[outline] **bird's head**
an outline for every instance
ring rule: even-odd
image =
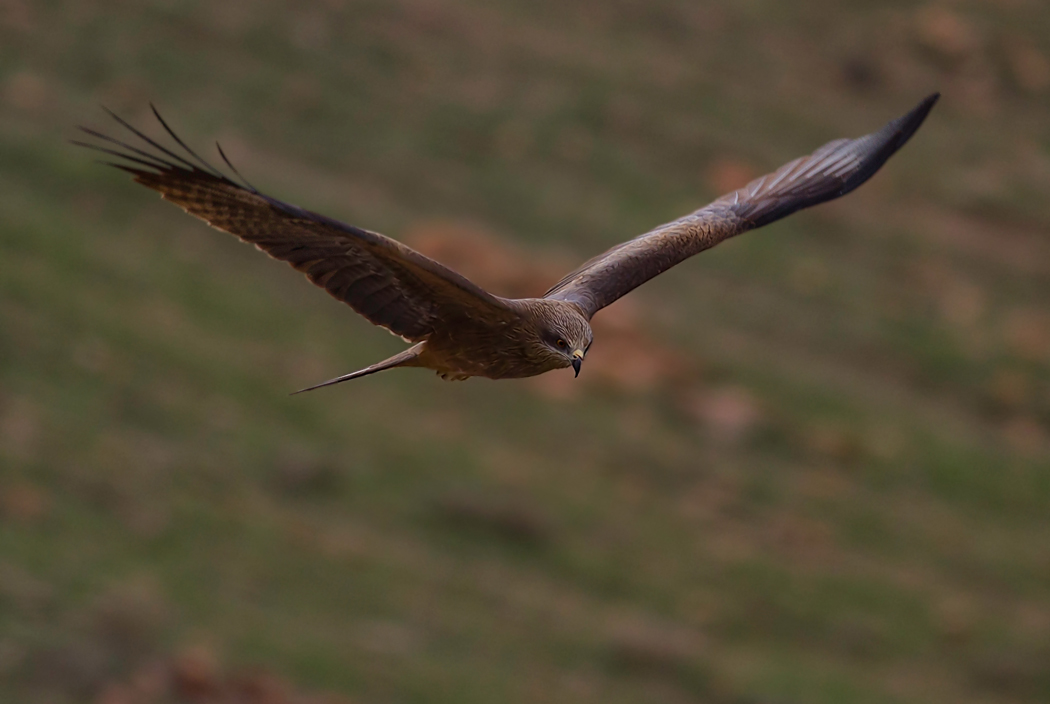
[[[545,322],[541,341],[555,357],[559,367],[573,367],[575,374],[579,375],[582,363],[593,340],[593,334],[587,319],[573,310],[567,313],[550,316]]]

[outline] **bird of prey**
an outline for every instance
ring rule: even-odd
[[[84,132],[107,145],[74,142],[122,159],[122,163],[108,162],[192,215],[255,246],[272,257],[289,263],[315,283],[373,323],[415,344],[388,359],[310,387],[306,391],[398,367],[423,367],[453,381],[476,376],[498,379],[527,377],[572,366],[577,376],[593,340],[590,319],[605,306],[682,261],[729,238],[772,222],[804,208],[840,197],[868,180],[918,129],[940,95],[933,93],[908,113],[863,138],[834,140],[696,211],[617,246],[581,265],[538,298],[508,299],[494,295],[441,264],[386,236],[320,215],[263,194],[244,180],[218,147],[219,154],[234,175],[229,177],[200,158],[171,130],[154,107],[153,114],[178,147],[166,148],[111,112],[111,116],[141,142],[136,146],[82,126]]]

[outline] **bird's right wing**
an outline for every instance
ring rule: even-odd
[[[410,341],[424,340],[439,326],[448,326],[464,320],[497,322],[518,317],[509,302],[487,292],[455,272],[388,237],[326,217],[264,195],[248,184],[238,184],[198,157],[170,130],[154,109],[157,119],[185,152],[182,156],[160,145],[115,115],[114,119],[144,142],[141,149],[85,127],[82,131],[115,147],[75,142],[131,162],[112,165],[132,174],[137,182],[160,193],[165,198],[218,229],[232,234],[304,273],[310,280],[372,322]]]
[[[810,155],[798,159],[693,213],[617,246],[589,261],[551,288],[544,296],[576,303],[589,317],[625,294],[680,262],[731,237],[772,222],[799,210],[839,197],[855,189],[873,175],[919,128],[940,95],[933,93],[907,114],[889,123],[879,131],[853,140],[841,139],[826,144]]]

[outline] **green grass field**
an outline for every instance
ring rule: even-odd
[[[110,3],[13,0],[0,4],[0,700],[30,704],[202,702],[457,702],[973,703],[1050,701],[1050,8],[1039,2],[626,2],[327,0],[302,9],[270,1]],[[68,143],[80,124],[111,130],[100,102],[154,133],[149,101],[201,152],[217,138],[243,174],[265,193],[392,236],[480,237],[488,250],[467,274],[482,280],[501,255],[538,271],[536,296],[566,268],[831,140],[874,130],[936,89],[945,96],[912,142],[856,194],[719,246],[631,294],[598,337],[580,379],[447,383],[419,370],[399,370],[293,398],[287,393],[389,356],[402,344],[310,285],[301,275],[195,220]]]

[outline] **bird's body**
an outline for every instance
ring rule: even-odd
[[[494,379],[522,378],[572,366],[571,360],[558,352],[558,339],[586,340],[575,348],[585,352],[592,338],[589,322],[577,305],[560,300],[532,299],[503,299],[516,314],[512,321],[491,323],[484,320],[438,331],[419,345],[417,362],[407,363],[401,366],[419,366],[435,370],[446,379],[461,379],[478,376]]]
[[[155,151],[147,151],[83,127],[84,131],[121,149],[79,143],[132,162],[114,165],[132,174],[135,179],[214,227],[230,233],[302,271],[309,279],[374,323],[415,344],[385,361],[309,388],[325,386],[396,367],[424,367],[452,380],[477,376],[495,379],[528,377],[571,366],[577,374],[593,338],[589,321],[600,309],[678,263],[733,236],[760,227],[796,211],[846,194],[871,177],[917,130],[936,101],[935,93],[906,115],[889,123],[881,131],[853,140],[837,140],[689,214],[613,248],[569,274],[539,298],[507,299],[491,294],[455,272],[388,237],[322,216],[264,195],[250,185],[235,182],[197,156],[155,115],[184,153],[170,151],[114,115],[117,120]]]

